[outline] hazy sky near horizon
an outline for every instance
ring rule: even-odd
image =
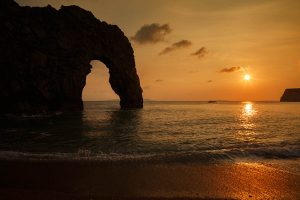
[[[285,88],[300,87],[300,0],[275,0],[271,1],[257,0],[239,0],[235,1],[217,0],[154,0],[150,1],[130,0],[34,0],[16,0],[20,5],[39,6],[45,6],[49,4],[58,9],[62,5],[77,5],[92,12],[99,19],[119,26],[131,41],[135,52],[136,66],[144,93],[143,93],[145,99],[167,100],[279,100]],[[92,72],[87,79],[87,84],[83,93],[83,100],[101,100],[118,98],[108,84],[108,71],[101,62],[94,62]],[[246,73],[251,74],[251,80],[246,82],[243,78]]]

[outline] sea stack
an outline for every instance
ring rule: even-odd
[[[0,7],[0,110],[0,114],[13,113],[43,113],[68,110],[74,111],[83,110],[82,91],[86,82],[86,77],[91,71],[90,61],[99,60],[104,63],[109,70],[109,81],[112,88],[120,98],[120,107],[125,108],[143,108],[142,90],[135,66],[134,53],[130,42],[118,26],[109,24],[94,17],[92,13],[77,6],[62,6],[58,11],[51,6],[43,7],[22,7],[12,0],[0,0]]]
[[[300,88],[289,88],[291,89],[286,89],[283,94],[280,100],[282,102],[300,102]]]

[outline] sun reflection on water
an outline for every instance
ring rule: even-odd
[[[255,135],[255,130],[256,126],[255,121],[255,116],[257,113],[256,109],[254,108],[254,104],[251,102],[243,102],[243,106],[239,117],[240,124],[240,128],[238,132],[236,137],[241,140],[246,141],[252,141],[254,140],[253,136]]]
[[[243,111],[242,115],[245,117],[251,116],[255,115],[256,112],[253,108],[253,104],[250,102],[245,102],[243,109]]]

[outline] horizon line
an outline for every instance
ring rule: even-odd
[[[146,101],[153,101],[168,102],[172,101],[173,102],[207,102],[211,101],[222,102],[280,102],[280,100],[166,100],[150,99],[144,99],[144,103]],[[106,101],[121,101],[118,99],[108,99],[106,100],[81,100],[84,102],[94,102],[101,101],[105,102]]]

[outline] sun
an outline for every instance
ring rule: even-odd
[[[252,77],[248,74],[245,74],[244,76],[244,80],[249,81],[251,78]]]

